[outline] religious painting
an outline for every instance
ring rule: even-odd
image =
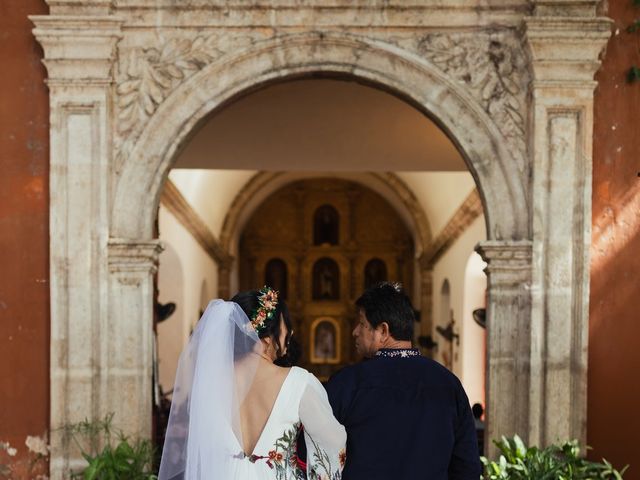
[[[340,350],[341,332],[339,323],[334,318],[328,317],[324,317],[315,320],[312,324],[311,331],[310,348],[311,346],[310,358],[311,362],[316,364],[320,363],[336,364],[340,362]]]
[[[321,258],[314,264],[313,271],[312,294],[313,300],[339,300],[340,294],[340,271],[336,262],[330,258]]]
[[[288,273],[286,264],[282,259],[274,258],[267,262],[265,269],[265,285],[269,286],[279,292],[281,298],[286,300],[288,297]]]
[[[314,215],[314,245],[321,245],[325,244],[334,245],[338,245],[339,241],[339,213],[332,205],[323,205],[317,209]]]
[[[369,260],[365,266],[364,273],[364,288],[367,289],[376,285],[379,283],[387,280],[387,270],[386,265],[384,261],[378,258],[374,258]]]

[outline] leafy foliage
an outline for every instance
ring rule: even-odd
[[[483,480],[526,480],[530,479],[543,480],[594,480],[598,479],[613,480],[621,480],[626,467],[620,471],[616,470],[610,463],[604,460],[600,463],[588,461],[580,456],[580,450],[577,441],[567,442],[561,445],[553,445],[543,449],[535,447],[526,447],[522,440],[517,435],[512,438],[502,437],[501,441],[493,441],[502,453],[497,461],[490,461],[482,456],[484,468]]]
[[[84,421],[67,427],[66,432],[78,447],[88,464],[81,472],[71,472],[71,479],[96,480],[156,480],[157,476],[153,472],[153,463],[154,449],[149,440],[143,439],[132,440],[112,426],[113,414],[109,414],[104,419],[95,421]]]

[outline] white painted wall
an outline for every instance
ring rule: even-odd
[[[181,193],[206,224],[214,235],[219,236],[225,217],[235,197],[246,183],[257,172],[252,170],[213,170],[191,169],[173,169],[168,176]]]
[[[462,317],[461,344],[465,346],[461,352],[461,360],[464,383],[472,404],[478,402],[485,406],[485,395],[486,331],[474,321],[472,313],[475,309],[486,307],[485,294],[487,283],[487,278],[484,270],[487,265],[478,253],[474,252],[468,258],[465,272]]]
[[[466,171],[465,162],[455,146],[437,124],[408,103],[384,91],[355,82],[326,79],[304,79],[273,84],[237,99],[214,112],[193,135],[175,164],[180,168],[255,169],[269,171],[315,171],[319,169],[338,171],[404,171],[427,170]]]
[[[469,258],[477,243],[486,239],[486,232],[483,215],[477,219],[473,223],[438,261],[434,266],[433,275],[433,310],[434,326],[433,337],[438,343],[438,350],[434,358],[442,363],[442,352],[449,349],[448,344],[441,335],[435,331],[435,326],[440,325],[445,328],[449,318],[442,310],[440,293],[444,280],[448,280],[450,287],[450,307],[453,311],[453,316],[456,322],[455,328],[460,336],[460,347],[454,346],[453,371],[461,380],[469,397],[471,403],[480,402],[484,404],[484,351],[479,346],[484,340],[484,332],[475,326],[469,316],[473,300],[471,296],[465,307],[465,280]]]
[[[172,389],[179,355],[187,341],[192,328],[199,318],[199,313],[213,297],[217,289],[217,267],[213,261],[180,223],[161,205],[159,213],[159,238],[167,249],[160,254],[158,277],[159,303],[175,302],[177,306],[176,312],[168,319],[158,325],[159,380],[164,391]]]
[[[444,171],[436,172],[397,172],[398,176],[407,184],[417,198],[427,217],[434,237],[442,230],[462,203],[475,187],[475,183],[471,174],[467,171],[458,172]]]

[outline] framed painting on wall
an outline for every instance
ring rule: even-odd
[[[339,322],[335,319],[330,317],[322,317],[313,321],[311,327],[310,350],[310,359],[312,363],[321,364],[336,364],[340,363],[341,338],[341,330]]]

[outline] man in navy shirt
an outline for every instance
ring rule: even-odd
[[[458,378],[438,363],[420,355],[418,350],[412,348],[414,312],[409,300],[399,285],[385,282],[367,290],[357,301],[359,321],[353,332],[357,351],[369,360],[345,368],[335,374],[327,384],[328,395],[336,418],[345,426],[347,433],[347,457],[342,480],[478,480],[481,473],[474,421],[466,394]]]

